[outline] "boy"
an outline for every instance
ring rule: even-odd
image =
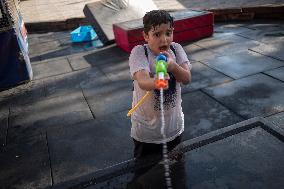
[[[181,46],[177,43],[173,43],[173,19],[170,14],[163,10],[154,10],[145,14],[143,21],[144,28],[143,35],[147,44],[134,47],[131,52],[129,59],[130,72],[134,82],[133,100],[132,105],[134,106],[144,96],[147,91],[151,91],[150,95],[136,110],[131,116],[132,127],[131,130],[131,136],[134,141],[134,158],[141,158],[153,154],[157,154],[162,155],[162,143],[167,142],[169,150],[172,150],[181,140],[181,135],[184,130],[184,117],[181,105],[181,90],[180,83],[187,84],[191,81],[190,64],[186,54]],[[155,86],[155,58],[161,53],[166,54],[168,61],[168,89],[164,91],[164,102],[165,132],[166,138],[163,138],[161,131],[160,96],[159,98],[160,92]]]

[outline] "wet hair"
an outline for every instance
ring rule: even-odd
[[[151,29],[162,24],[170,24],[170,27],[173,27],[173,18],[167,11],[163,10],[153,10],[149,12],[148,12],[144,15],[143,20],[144,30],[145,34],[149,34],[148,33]]]

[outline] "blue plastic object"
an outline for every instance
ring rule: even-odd
[[[96,33],[92,27],[92,26],[87,25],[89,26],[81,26],[70,33],[71,35],[71,41],[74,42],[81,42],[95,40],[93,39],[97,38],[97,34]]]
[[[167,62],[167,58],[166,55],[162,54],[158,55],[159,56],[155,59],[158,61],[161,60],[165,60],[163,61]]]

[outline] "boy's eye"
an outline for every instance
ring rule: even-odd
[[[154,33],[155,38],[156,37],[160,37],[160,33]]]
[[[170,36],[172,33],[172,31],[169,31],[165,33],[167,34],[165,35]]]

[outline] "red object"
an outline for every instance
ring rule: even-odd
[[[164,79],[157,79],[156,81],[155,79],[155,84],[157,89],[166,89],[168,86],[168,81]]]
[[[206,37],[213,35],[213,26],[214,20],[213,13],[207,11],[185,10],[173,12],[169,13],[174,17],[174,42],[187,42],[200,39]],[[113,30],[115,38],[116,44],[121,48],[127,52],[131,52],[132,48],[137,45],[145,43],[142,33],[143,29],[143,24],[142,19],[135,20],[114,24],[113,25]]]

